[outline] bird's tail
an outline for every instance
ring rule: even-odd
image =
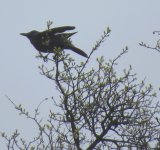
[[[69,48],[71,49],[71,50],[79,54],[80,55],[85,57],[88,58],[88,56],[85,52],[78,48],[74,46],[73,46]]]

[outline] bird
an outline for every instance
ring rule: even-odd
[[[46,30],[41,32],[34,30],[31,31],[27,33],[19,33],[23,36],[26,36],[30,41],[31,43],[35,48],[37,50],[40,52],[47,53],[52,53],[56,52],[53,50],[56,48],[60,48],[61,50],[68,49],[69,49],[80,55],[85,57],[88,58],[88,55],[82,50],[73,45],[71,40],[70,37],[78,32],[68,33],[63,33],[68,30],[72,30],[76,28],[73,26],[60,26],[62,27],[58,27]]]

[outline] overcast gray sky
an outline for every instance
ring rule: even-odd
[[[135,72],[137,73],[139,80],[141,80],[146,77],[147,82],[153,84],[157,89],[160,85],[160,71],[159,67],[160,61],[160,53],[139,46],[138,43],[143,41],[152,45],[155,45],[160,36],[151,34],[155,30],[160,30],[160,21],[159,17],[160,13],[160,0],[82,0],[78,1],[74,0],[33,0],[24,1],[20,0],[1,0],[0,11],[0,34],[1,43],[0,46],[0,131],[5,131],[9,134],[15,129],[19,129],[23,136],[32,136],[34,128],[32,122],[18,115],[17,111],[13,107],[9,101],[5,98],[5,94],[9,96],[16,104],[21,104],[30,111],[33,112],[34,108],[46,97],[50,97],[54,95],[54,84],[44,77],[40,75],[38,67],[41,63],[41,60],[35,58],[37,52],[26,38],[19,35],[22,32],[28,32],[34,29],[41,31],[46,29],[46,23],[49,19],[54,22],[54,26],[62,26],[67,25],[76,26],[76,30],[78,33],[72,38],[75,45],[81,48],[88,54],[107,26],[112,30],[111,35],[99,49],[99,50],[95,52],[90,61],[90,63],[94,64],[96,57],[104,56],[106,61],[117,56],[125,46],[129,46],[129,52],[119,60],[119,66],[118,70],[121,71],[130,65],[132,65]],[[77,62],[84,61],[84,58],[70,51],[66,51],[73,56]],[[41,111],[45,113],[48,112],[49,101],[42,106]],[[4,141],[0,138],[0,146],[4,145]]]

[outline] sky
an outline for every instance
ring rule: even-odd
[[[122,50],[127,45],[130,51],[122,57],[118,62],[119,63],[117,70],[121,72],[131,64],[134,72],[138,74],[137,75],[139,81],[145,78],[147,83],[151,83],[156,89],[160,86],[160,71],[159,67],[160,61],[160,53],[138,46],[142,41],[151,45],[155,46],[158,39],[160,39],[160,36],[151,34],[155,30],[160,30],[160,21],[159,17],[160,11],[159,7],[160,5],[160,0],[118,0],[83,0],[79,1],[71,0],[66,1],[58,0],[29,0],[25,1],[19,0],[1,0],[0,11],[1,24],[0,25],[1,40],[0,49],[0,123],[0,131],[5,131],[8,135],[16,129],[19,129],[23,136],[30,136],[34,132],[32,127],[33,123],[24,117],[20,116],[11,103],[7,99],[5,95],[9,96],[16,104],[21,104],[32,113],[37,106],[44,98],[53,96],[55,91],[53,82],[40,75],[40,70],[37,68],[42,64],[41,60],[34,58],[38,54],[37,52],[26,38],[21,36],[19,33],[26,32],[33,30],[43,31],[47,28],[46,23],[49,20],[53,21],[53,27],[64,26],[66,25],[75,26],[78,32],[72,39],[75,45],[79,47],[89,54],[97,40],[99,39],[105,29],[109,26],[112,31],[109,37],[93,55],[90,61],[93,67],[97,57],[104,56],[105,60],[114,59]],[[67,51],[70,55],[74,57],[77,63],[85,60],[86,59],[70,51]],[[46,115],[51,102],[47,101],[41,108],[42,115]],[[5,141],[0,138],[0,145],[5,146]]]

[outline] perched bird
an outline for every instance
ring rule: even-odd
[[[49,29],[48,30],[41,32],[37,32],[39,31],[34,30],[28,33],[21,33],[21,35],[25,36],[29,39],[32,44],[39,52],[50,53],[54,53],[54,49],[56,48],[60,48],[61,50],[68,49],[69,49],[83,56],[88,58],[88,56],[85,52],[78,48],[73,45],[71,41],[70,37],[76,33],[78,32],[68,33],[62,33],[65,32],[67,30],[72,30],[76,28],[72,26],[62,26],[64,27],[60,27]]]

